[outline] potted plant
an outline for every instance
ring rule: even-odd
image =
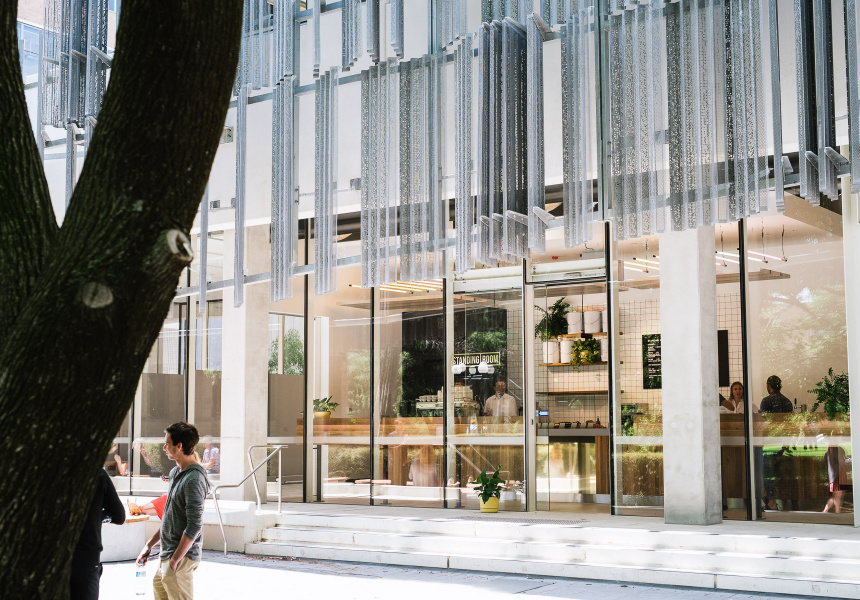
[[[476,494],[480,496],[480,511],[487,513],[494,513],[498,512],[499,500],[504,482],[499,476],[501,467],[500,465],[491,476],[487,476],[486,469],[482,471],[477,480],[473,483]]]
[[[543,345],[544,359],[546,363],[557,363],[559,360],[559,344],[553,339],[568,332],[568,325],[566,317],[570,304],[566,302],[564,298],[559,298],[556,302],[547,309],[536,305],[535,308],[540,311],[543,315],[540,321],[535,325],[535,335],[541,338]]]
[[[592,338],[585,338],[583,339],[575,340],[572,346],[571,353],[570,363],[576,367],[584,365],[590,365],[594,364],[600,360],[601,346],[599,340]]]
[[[313,399],[314,418],[329,418],[331,415],[331,411],[335,410],[339,404],[337,403],[331,402],[333,396],[328,397]]]
[[[812,408],[813,413],[822,403],[829,420],[834,420],[838,415],[847,416],[849,413],[849,381],[847,373],[841,373],[835,376],[831,367],[826,376],[820,381],[816,385],[815,389],[809,391],[809,393],[815,394],[817,399]]]

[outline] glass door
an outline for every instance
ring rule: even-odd
[[[534,296],[535,387],[537,419],[537,501],[539,510],[590,512],[609,512],[610,493],[609,394],[607,292],[605,278],[591,281],[550,285],[535,284]]]

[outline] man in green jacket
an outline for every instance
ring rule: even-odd
[[[199,440],[198,430],[192,425],[184,422],[171,424],[165,431],[164,450],[170,460],[174,460],[177,465],[170,473],[167,497],[160,530],[145,545],[138,558],[138,564],[145,564],[154,545],[161,541],[160,565],[153,582],[155,600],[193,600],[193,573],[199,564],[201,553],[204,502],[210,487],[205,471],[197,462],[194,450]]]

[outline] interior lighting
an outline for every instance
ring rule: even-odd
[[[647,269],[652,269],[659,270],[659,266],[649,265],[641,265],[634,263],[630,261],[623,261],[626,266],[625,268],[629,268],[635,270],[645,273],[647,273],[650,271]]]
[[[787,262],[787,258],[782,258],[767,254],[756,252],[751,250],[747,251],[751,254],[753,254],[778,261]]]
[[[649,265],[654,265],[656,269],[657,268],[658,268],[660,263],[658,262],[645,259],[641,259],[634,257],[633,260],[634,261],[648,264]]]
[[[479,364],[477,369],[479,373],[485,374],[488,373],[488,369],[489,369],[487,362],[483,361],[482,360]]]

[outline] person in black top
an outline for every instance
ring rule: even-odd
[[[70,585],[70,600],[99,600],[99,582],[102,571],[100,556],[102,549],[101,531],[103,522],[109,521],[118,525],[125,522],[126,514],[123,506],[108,474],[102,469],[99,474],[95,495],[89,507],[83,529],[73,555]]]
[[[775,375],[771,375],[767,380],[766,385],[769,395],[762,399],[759,410],[760,413],[789,413],[793,412],[793,406],[791,401],[781,393],[782,383],[780,378]]]

